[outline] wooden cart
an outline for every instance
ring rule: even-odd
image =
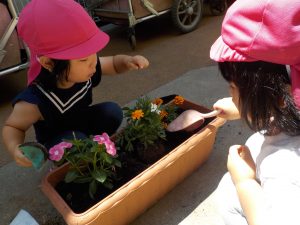
[[[99,6],[93,9],[94,16],[100,17],[100,20],[116,24],[123,24],[128,25],[128,35],[130,44],[133,50],[136,46],[135,30],[134,29],[135,25],[151,18],[159,16],[168,12],[171,12],[172,20],[176,28],[178,28],[180,32],[185,33],[190,32],[196,28],[199,23],[201,19],[202,15],[203,0],[101,0]]]
[[[29,64],[29,58],[30,54],[29,50],[25,44],[18,37],[16,30],[17,22],[18,22],[19,14],[22,9],[30,0],[8,0],[6,1],[0,1],[0,62],[0,76],[1,76],[27,68]]]

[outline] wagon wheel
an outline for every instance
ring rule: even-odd
[[[137,44],[136,42],[135,31],[134,27],[129,27],[128,32],[128,40],[133,51],[134,50],[136,49],[136,44]]]
[[[192,31],[196,28],[199,23],[202,16],[202,0],[174,0],[171,10],[172,19],[174,24],[179,30],[179,31],[183,33],[187,33]]]
[[[209,2],[209,6],[211,14],[214,16],[218,16],[220,15],[225,11],[226,7],[226,1],[224,0],[210,0]]]
[[[133,51],[134,50],[136,49],[136,39],[135,35],[130,35],[129,38],[130,45]]]

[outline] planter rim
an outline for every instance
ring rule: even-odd
[[[203,140],[204,139],[213,133],[221,126],[227,121],[222,118],[216,117],[200,130],[171,151],[149,167],[126,183],[119,188],[85,211],[81,213],[75,213],[67,204],[57,192],[51,197],[46,193],[52,191],[52,185],[48,182],[48,178],[54,173],[58,170],[68,166],[68,162],[50,172],[43,178],[41,187],[43,192],[45,193],[58,210],[59,212],[63,212],[69,217],[75,217],[79,218],[86,214],[88,214],[94,209],[101,205],[101,210],[98,211],[97,219],[104,212],[108,211],[133,192],[137,189],[147,184],[153,177],[172,165],[176,160],[185,154],[193,148],[199,141],[199,139]],[[61,204],[57,205],[53,203],[56,199],[61,201]],[[196,104],[187,100],[187,104]]]
[[[103,211],[110,209],[116,202],[120,201],[128,195],[133,191],[142,185],[144,185],[154,176],[159,173],[167,167],[171,165],[175,160],[187,152],[189,148],[184,149],[182,147],[188,144],[191,140],[188,139],[156,162],[132,179],[123,185],[115,191],[84,212],[82,213],[74,213],[65,202],[61,207],[68,209],[68,213],[75,215],[82,215],[87,213],[92,210],[99,205],[103,205]],[[201,130],[192,136],[198,136],[204,138],[210,134],[212,130],[216,129],[216,125],[220,125],[224,124],[224,120],[221,120],[217,118]],[[52,174],[47,174],[47,176],[43,179],[42,183],[50,185],[46,179]],[[68,162],[60,167],[54,169],[53,172],[62,168],[68,166]],[[157,168],[156,173],[148,172],[153,170],[153,168]],[[143,183],[138,182],[141,178],[146,179]],[[58,194],[56,198],[61,198],[63,200]],[[186,151],[181,151],[183,149]],[[112,201],[107,201],[110,199]]]

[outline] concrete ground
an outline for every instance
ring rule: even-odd
[[[111,36],[111,43],[100,54],[107,55],[122,53],[127,54],[141,54],[147,57],[151,64],[148,69],[108,78],[104,77],[100,86],[94,93],[94,101],[113,100],[123,105],[144,94],[155,97],[176,93],[181,95],[190,100],[210,108],[215,101],[224,96],[228,96],[227,85],[220,76],[215,65],[209,58],[209,48],[220,32],[220,26],[223,16],[217,17],[205,16],[201,22],[198,29],[193,32],[183,35],[178,35],[167,19],[145,22],[137,27],[137,48],[133,53],[126,40],[124,32],[121,28],[112,29],[107,27],[107,31]],[[250,132],[238,121],[227,123],[219,129],[212,154],[206,163],[200,167],[169,193],[134,221],[131,225],[174,225],[178,224],[185,225],[199,224],[216,225],[222,224],[214,206],[214,191],[221,177],[226,171],[227,150],[230,145],[244,143]],[[38,172],[32,169],[18,167],[6,152],[0,142],[0,200],[1,204],[0,209],[1,224],[6,225],[10,223],[20,209],[26,210],[41,224],[49,225],[64,224],[63,219],[40,190],[40,182],[47,170]],[[25,71],[22,71],[0,79],[0,120],[2,124],[11,110],[9,103],[13,96],[23,88],[26,82]],[[35,138],[31,129],[27,137],[27,141]]]

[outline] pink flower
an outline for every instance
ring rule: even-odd
[[[62,158],[64,154],[64,150],[67,148],[71,148],[72,146],[72,144],[67,142],[62,142],[50,148],[49,153],[49,158],[54,161],[60,161]]]
[[[106,152],[111,155],[114,156],[116,155],[116,148],[114,143],[112,142],[108,143],[107,141],[105,144],[106,148]]]
[[[105,142],[105,138],[101,135],[96,135],[95,137],[94,135],[93,141],[98,142],[99,145],[104,143]]]
[[[113,156],[116,155],[116,150],[114,142],[111,141],[110,138],[107,133],[103,133],[102,135],[98,135],[94,136],[93,141],[94,141],[98,142],[99,146],[101,144],[105,144],[106,150],[107,153]]]

